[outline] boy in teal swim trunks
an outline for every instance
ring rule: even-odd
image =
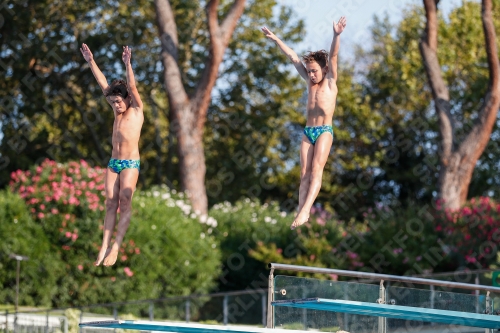
[[[138,146],[142,125],[144,120],[143,111],[143,105],[136,84],[131,64],[131,49],[126,45],[123,49],[122,59],[125,65],[127,81],[117,80],[108,85],[107,80],[94,61],[92,53],[86,44],[83,44],[80,50],[91,69],[108,102],[114,111],[114,120],[112,138],[113,151],[106,172],[105,182],[106,208],[102,245],[95,264],[97,266],[103,263],[106,267],[115,264],[124,237],[130,223],[131,213],[131,203],[139,175],[140,159]],[[115,228],[118,207],[120,212],[115,241],[111,247],[111,238]]]
[[[292,230],[308,221],[311,208],[321,188],[323,170],[329,155],[333,140],[333,133],[332,122],[338,89],[336,84],[337,78],[337,64],[340,41],[340,36],[346,25],[346,18],[342,16],[337,23],[333,22],[333,39],[329,54],[323,50],[308,53],[300,59],[297,54],[267,28],[263,26],[262,30],[267,38],[275,42],[291,61],[298,72],[307,82],[308,88],[307,115],[307,121],[301,143],[300,153],[301,173],[298,212],[291,226]]]

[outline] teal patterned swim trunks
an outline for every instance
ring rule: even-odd
[[[111,158],[109,162],[107,167],[111,169],[114,172],[119,174],[119,173],[125,169],[131,169],[135,168],[140,170],[140,160],[123,160]]]
[[[331,134],[333,138],[333,127],[330,125],[324,125],[320,126],[306,126],[304,129],[304,135],[309,139],[310,143],[314,145],[321,134],[326,133],[331,133]]]

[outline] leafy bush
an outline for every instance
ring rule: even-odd
[[[450,250],[456,255],[457,264],[463,267],[468,267],[474,269],[488,268],[492,264],[497,262],[497,255],[498,249],[497,245],[500,241],[500,204],[487,197],[480,197],[469,200],[460,210],[452,211],[442,208],[439,202],[436,214],[436,232],[445,233]]]
[[[59,259],[52,262],[45,262],[45,270],[57,272],[56,281],[45,281],[42,274],[40,280],[53,288],[50,294],[41,299],[50,299],[55,307],[161,297],[174,294],[205,293],[210,289],[218,272],[219,254],[218,246],[213,237],[202,237],[204,227],[195,219],[188,217],[190,208],[181,197],[172,194],[165,188],[158,188],[153,191],[137,192],[134,199],[132,220],[116,264],[111,267],[97,267],[93,265],[101,243],[104,214],[103,180],[105,169],[93,168],[83,161],[60,164],[48,160],[29,171],[17,171],[12,174],[11,189],[23,198],[35,224],[48,239],[51,248],[40,250],[40,255],[53,255]]]
[[[57,276],[62,273],[62,264],[58,256],[50,251],[50,243],[43,231],[42,227],[33,220],[28,212],[25,202],[18,196],[7,190],[0,192],[0,235],[2,235],[0,245],[0,303],[15,303],[16,270],[17,261],[9,257],[10,254],[17,254],[29,257],[29,260],[20,262],[20,281],[19,296],[20,304],[27,305],[39,305],[50,306],[56,283]]]
[[[405,206],[397,206],[391,207],[380,204],[364,213],[364,221],[349,233],[349,237],[337,247],[339,253],[355,259],[359,270],[401,275],[423,274],[435,271],[447,271],[456,268],[446,245],[448,241],[442,233],[436,232],[435,228],[436,222],[434,216],[435,209],[431,206],[419,207],[411,203]]]
[[[294,215],[281,211],[276,202],[262,204],[257,201],[246,199],[240,201],[233,205],[227,202],[216,205],[211,209],[210,214],[217,219],[218,224],[216,236],[220,241],[223,254],[222,262],[224,266],[223,271],[219,284],[219,288],[225,290],[235,290],[249,288],[266,288],[268,271],[267,266],[268,262],[275,262],[314,266],[331,267],[326,259],[329,255],[332,245],[339,242],[342,236],[343,229],[340,223],[326,222],[329,217],[327,213],[319,207],[312,208],[311,222],[295,230],[291,230],[290,226],[294,219]]]

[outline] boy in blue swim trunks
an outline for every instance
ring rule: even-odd
[[[266,27],[261,28],[266,37],[275,42],[291,61],[301,77],[307,81],[308,89],[307,114],[307,121],[301,143],[300,153],[301,173],[298,212],[291,226],[292,230],[308,221],[311,208],[321,188],[323,170],[329,155],[333,140],[333,131],[332,122],[338,89],[336,84],[337,78],[337,64],[340,41],[340,36],[346,25],[346,18],[342,16],[337,23],[333,22],[333,39],[329,54],[324,50],[309,53],[300,59],[295,52],[276,36]]]
[[[105,77],[94,61],[92,53],[86,44],[83,44],[80,50],[91,69],[108,102],[114,111],[114,120],[112,138],[113,151],[106,172],[105,182],[106,208],[102,245],[95,264],[97,266],[103,263],[106,267],[115,264],[124,237],[130,223],[131,213],[131,203],[139,175],[140,159],[138,146],[142,125],[144,120],[143,111],[143,105],[136,84],[131,64],[131,49],[126,45],[123,49],[122,59],[125,65],[127,81],[121,80],[113,81],[109,86]],[[120,213],[115,241],[111,246],[111,238],[115,228],[118,208]]]

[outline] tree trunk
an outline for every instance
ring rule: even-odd
[[[211,92],[217,79],[219,66],[223,59],[224,52],[238,21],[244,10],[245,0],[235,0],[224,20],[219,25],[218,16],[219,0],[212,0],[207,3],[207,25],[210,37],[209,53],[204,64],[204,70],[193,94],[189,97],[184,88],[178,62],[178,40],[177,29],[172,9],[168,0],[155,0],[158,27],[162,46],[161,56],[164,67],[164,76],[166,91],[168,96],[172,122],[177,138],[181,184],[182,190],[186,192],[192,204],[193,210],[199,214],[206,214],[208,209],[208,203],[205,185],[205,176],[206,170],[203,143],[203,130],[211,97]]]
[[[454,210],[459,209],[466,201],[469,187],[474,169],[489,140],[497,115],[500,104],[500,68],[492,12],[492,0],[482,0],[482,19],[489,70],[490,82],[484,99],[484,103],[478,112],[478,117],[471,130],[462,142],[457,143],[454,131],[454,119],[450,112],[449,93],[441,74],[441,70],[437,56],[437,37],[438,31],[437,8],[438,0],[423,0],[426,13],[426,28],[420,42],[420,49],[424,65],[431,89],[436,111],[438,115],[441,141],[439,154],[440,158],[439,193],[440,198],[443,202],[444,207]]]

